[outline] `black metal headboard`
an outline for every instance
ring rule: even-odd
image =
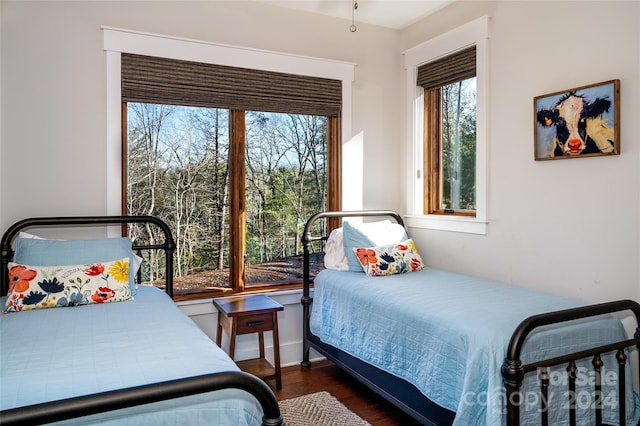
[[[0,265],[2,269],[0,276],[0,294],[5,295],[9,288],[7,267],[14,254],[11,244],[21,231],[30,228],[73,226],[86,226],[140,223],[152,224],[161,229],[164,235],[164,241],[157,244],[133,245],[133,250],[163,250],[166,256],[165,269],[166,286],[164,291],[173,298],[173,257],[175,249],[175,243],[173,239],[171,230],[165,222],[155,216],[85,216],[83,217],[50,217],[28,218],[15,223],[6,230],[0,241]]]
[[[308,219],[305,225],[304,231],[301,237],[301,241],[303,245],[304,264],[303,265],[303,286],[308,290],[310,282],[309,265],[309,258],[311,250],[311,246],[314,241],[326,241],[329,235],[312,235],[312,228],[315,222],[322,219],[341,219],[345,217],[358,217],[362,218],[371,217],[392,217],[397,223],[406,228],[402,216],[397,212],[390,210],[365,210],[363,211],[324,211],[315,214]],[[305,293],[303,297],[308,297],[308,293]]]

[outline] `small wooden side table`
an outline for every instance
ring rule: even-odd
[[[282,389],[277,316],[277,312],[285,308],[265,295],[248,295],[246,296],[234,296],[213,298],[213,303],[218,311],[218,323],[216,339],[216,344],[221,347],[223,328],[229,334],[229,356],[234,359],[236,335],[259,333],[259,358],[236,362],[240,368],[265,380],[275,379],[277,389]],[[266,360],[264,346],[264,331],[272,331],[273,337],[274,364],[272,367]]]

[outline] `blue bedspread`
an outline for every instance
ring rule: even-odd
[[[89,305],[13,313],[0,316],[0,410],[76,396],[222,371],[238,371],[236,364],[202,332],[192,320],[182,312],[166,294],[154,287],[140,286],[133,301]],[[68,422],[75,424],[94,424],[100,422],[116,424],[161,425],[189,424],[252,425],[261,424],[263,411],[254,397],[242,391],[230,389],[115,411]]]
[[[412,383],[426,396],[443,407],[456,412],[455,425],[500,425],[504,423],[504,395],[500,370],[511,334],[521,321],[531,315],[584,305],[578,301],[461,275],[428,268],[421,271],[392,276],[371,278],[362,273],[325,270],[316,276],[310,330],[323,341]],[[626,334],[619,320],[610,315],[582,321],[563,328],[550,327],[531,336],[524,348],[525,362],[543,356],[556,355],[578,349],[625,338]],[[539,422],[538,404],[527,411],[524,424],[535,424]],[[563,414],[552,413],[552,425],[564,424]],[[629,390],[629,417],[635,416],[633,393]],[[615,410],[608,410],[605,417],[614,424],[617,417]],[[584,387],[583,399],[593,395],[593,387]],[[614,372],[615,361],[612,354],[606,361]],[[533,393],[524,395],[526,403],[540,403],[529,398]],[[605,387],[605,396],[616,389]],[[554,375],[555,382],[560,382],[559,375]],[[536,377],[527,380],[535,383]],[[585,375],[585,386],[589,383]]]

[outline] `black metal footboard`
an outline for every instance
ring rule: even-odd
[[[11,409],[0,412],[0,425],[34,425],[55,422],[130,407],[217,390],[235,388],[246,391],[255,397],[262,407],[264,414],[262,421],[262,426],[277,426],[284,425],[277,400],[267,384],[256,377],[244,372],[223,372],[135,387],[73,398]]]
[[[566,391],[570,425],[585,424],[576,418],[576,361],[592,357],[593,372],[595,376],[593,394],[596,425],[603,425],[602,410],[603,395],[602,388],[602,354],[615,351],[618,364],[618,400],[619,422],[621,426],[626,424],[627,405],[625,400],[626,388],[626,370],[629,359],[624,349],[640,345],[640,326],[636,328],[634,338],[561,356],[526,364],[521,362],[521,352],[527,337],[537,328],[548,325],[605,314],[630,311],[635,315],[636,325],[640,325],[640,305],[634,301],[623,300],[530,316],[517,327],[511,338],[506,357],[502,367],[503,382],[506,390],[507,416],[507,426],[516,426],[520,424],[520,407],[523,402],[521,391],[525,375],[532,372],[539,372],[540,384],[540,425],[549,425],[548,411],[549,368],[556,366],[565,366],[568,374],[568,386]]]

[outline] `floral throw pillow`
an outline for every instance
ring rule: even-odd
[[[425,267],[412,238],[401,243],[369,248],[353,248],[353,251],[361,265],[365,273],[370,276],[381,276],[397,274],[420,270]]]
[[[124,301],[133,299],[129,284],[129,257],[113,261],[84,265],[56,266],[32,266],[13,263],[9,263],[9,290],[4,313],[47,308],[75,306],[99,303]]]

